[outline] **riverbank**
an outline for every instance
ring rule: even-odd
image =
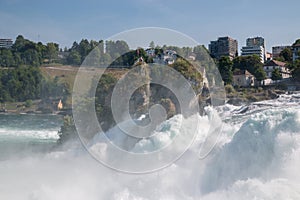
[[[0,114],[43,114],[66,115],[71,115],[72,113],[71,108],[57,109],[57,105],[59,102],[59,100],[47,100],[49,101],[36,100],[32,101],[18,102],[10,102],[0,103]],[[282,89],[276,88],[264,88],[260,87],[254,88],[234,88],[230,86],[225,86],[226,94],[226,103],[234,105],[245,105],[255,102],[267,100],[276,99],[282,94],[288,93],[288,91]]]
[[[231,86],[225,86],[227,101],[228,104],[237,105],[249,104],[255,102],[263,101],[267,100],[276,99],[281,95],[283,94],[290,93],[289,91],[282,89],[279,87],[268,87],[262,88],[264,87],[238,88],[234,88]]]
[[[0,114],[37,114],[44,115],[42,114],[50,115],[48,114],[59,115],[64,115],[71,114],[71,110],[70,108],[60,109],[57,108],[59,101],[60,100],[28,100],[24,102],[10,102],[0,103]]]

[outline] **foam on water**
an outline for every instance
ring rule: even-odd
[[[42,139],[49,140],[56,140],[59,138],[57,129],[51,130],[16,130],[0,128],[0,140],[8,140],[15,139],[19,140],[26,139],[35,139],[44,140]]]
[[[133,175],[118,173],[103,166],[90,157],[82,147],[78,146],[72,149],[50,152],[43,156],[29,156],[19,159],[0,161],[0,199],[57,200],[71,199],[76,200],[88,199],[93,200],[105,199],[112,200],[191,200],[199,199],[210,200],[225,200],[251,200],[255,199],[272,200],[300,199],[300,177],[299,173],[300,159],[300,119],[299,102],[295,103],[297,98],[287,95],[281,99],[251,105],[250,109],[242,113],[232,112],[238,108],[232,107],[226,111],[223,131],[215,148],[203,161],[198,159],[199,148],[205,140],[209,124],[209,116],[198,116],[201,121],[203,134],[199,135],[190,149],[184,154],[182,158],[167,168],[155,173],[140,175]],[[137,151],[150,150],[168,142],[172,135],[171,130],[176,131],[179,115],[163,123],[157,130],[157,138],[150,143],[145,141],[125,143],[126,137],[115,132],[116,128],[111,130],[111,139],[118,144]],[[97,144],[99,138],[95,137],[93,144]],[[270,106],[273,102],[275,106]]]
[[[278,166],[269,167],[276,157],[280,157],[282,156],[277,154],[283,151],[282,150],[276,151],[276,143],[281,142],[278,138],[278,134],[296,135],[300,133],[300,125],[298,119],[299,112],[295,111],[292,109],[282,110],[275,109],[269,110],[251,116],[242,126],[229,143],[225,145],[209,164],[202,177],[202,182],[201,189],[203,193],[208,193],[220,189],[225,189],[236,181],[259,177],[264,178],[271,174]],[[279,165],[279,159],[275,165]]]
[[[39,140],[58,140],[58,131],[61,125],[61,117],[52,115],[41,115],[43,116],[35,115],[22,115],[6,114],[4,115],[0,115],[0,142],[4,140],[7,142],[10,140],[12,141],[15,140],[32,140],[30,141]]]

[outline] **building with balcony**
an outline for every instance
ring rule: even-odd
[[[212,57],[219,59],[223,56],[227,56],[231,59],[235,58],[238,54],[238,44],[237,40],[234,39],[227,36],[228,37],[219,37],[218,40],[214,41],[211,41],[209,45],[209,51]]]
[[[264,47],[260,46],[245,46],[247,47],[242,47],[241,52],[242,50],[242,56],[250,56],[255,55],[259,56],[260,59],[263,64],[265,60],[265,52],[264,54],[265,50]]]
[[[273,84],[275,82],[279,82],[277,81],[273,81],[272,78],[272,74],[275,69],[278,69],[281,74],[282,78],[282,80],[286,79],[291,78],[291,73],[285,62],[281,62],[276,60],[272,60],[268,62],[264,65],[264,71],[266,72],[267,78],[264,82],[265,85]]]
[[[243,56],[247,56],[256,55],[260,57],[262,63],[264,63],[266,60],[265,42],[264,38],[260,37],[256,37],[252,38],[248,38],[246,41],[246,46],[242,47],[241,51],[242,51],[241,55]]]

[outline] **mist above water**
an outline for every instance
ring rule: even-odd
[[[205,140],[209,121],[207,116],[199,117],[202,129],[192,147],[176,162],[163,170],[149,174],[135,175],[120,173],[105,167],[92,158],[79,143],[70,143],[61,149],[51,150],[41,154],[29,153],[22,157],[9,157],[0,161],[0,199],[25,200],[63,200],[67,199],[78,200],[86,199],[93,200],[105,199],[112,200],[185,200],[203,199],[208,200],[219,199],[223,200],[254,199],[283,199],[300,199],[300,176],[298,172],[300,164],[300,121],[299,102],[295,96],[283,96],[275,101],[269,101],[250,105],[247,112],[238,113],[241,108],[228,105],[217,108],[225,120],[223,131],[215,148],[208,157],[202,160],[198,159],[199,148]],[[163,133],[171,131],[178,121],[176,116],[161,124],[162,128],[157,136],[157,141],[169,141]],[[129,147],[136,150],[154,147],[144,141],[133,145]],[[111,139],[120,144],[126,145],[126,138],[115,133]],[[165,140],[159,140],[160,135]],[[93,144],[97,144],[96,137]]]

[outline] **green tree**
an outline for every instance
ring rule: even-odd
[[[233,62],[231,61],[229,57],[228,57],[222,56],[224,57],[221,57],[218,63],[218,68],[223,80],[226,85],[229,84],[231,84],[233,80],[233,74],[232,70],[233,66]]]
[[[293,45],[300,44],[300,39],[297,39],[294,43]]]
[[[111,56],[107,53],[106,53],[102,54],[102,56],[100,58],[100,63],[101,65],[105,65],[105,66],[110,64],[112,60]]]
[[[255,76],[256,80],[260,82],[261,81],[265,80],[266,78],[266,74],[263,68],[261,67],[257,68],[256,68],[253,74]]]
[[[257,55],[252,55],[254,56],[242,56],[236,57],[233,61],[233,69],[247,70],[248,71],[255,76],[255,78],[259,81],[261,81],[265,79],[266,78],[266,74],[264,70],[263,69],[263,64],[260,59]]]
[[[279,57],[282,58],[283,61],[288,62],[292,62],[293,58],[293,53],[291,49],[289,48],[285,48],[284,50],[280,52]]]
[[[27,39],[25,39],[22,35],[18,35],[11,49],[7,49],[0,52],[0,65],[5,66],[11,66],[15,67],[24,66],[40,66],[44,59],[49,59],[51,63],[54,59],[57,59],[58,49],[59,49],[58,44],[54,43],[49,43],[45,46],[40,42],[36,43]]]
[[[21,53],[17,52],[14,52],[13,54],[15,66],[19,66],[23,64],[22,57],[21,58]]]
[[[113,61],[110,66],[111,67],[125,67],[129,68],[132,67],[136,60],[137,61],[140,57],[144,58],[142,59],[148,63],[153,62],[148,56],[145,50],[141,48],[140,49],[134,50],[132,50],[121,55],[121,56],[117,53],[116,53],[112,55],[114,59],[112,59]]]
[[[80,65],[81,63],[81,55],[75,50],[71,50],[71,51],[68,57],[67,56],[67,61],[69,64],[76,65]]]
[[[182,47],[183,56],[182,54],[182,56],[186,58],[190,55],[191,55],[192,51],[193,53],[193,48],[189,47]]]
[[[111,98],[113,91],[113,89],[118,81],[116,77],[115,77],[111,74],[107,73],[103,74],[98,83],[95,95],[95,104],[96,112],[98,119],[102,124],[103,125],[101,125],[104,130],[106,130],[112,126],[110,125],[114,124],[114,121],[113,116],[111,108]]]
[[[23,49],[28,42],[28,40],[25,40],[23,36],[22,35],[18,35],[12,47],[13,49],[14,50],[18,52],[24,51],[23,50]]]
[[[79,44],[75,41],[74,41],[70,50],[70,51],[74,50],[78,50]]]
[[[130,51],[128,44],[124,41],[116,40],[118,41],[106,41],[106,53],[108,53],[111,57],[114,60],[126,53]]]
[[[41,43],[42,42],[36,43],[35,43],[31,41],[24,38],[23,36],[19,35],[16,39],[12,47],[12,51],[14,58],[14,66],[26,65],[29,66],[29,65],[34,66],[39,66],[42,62],[43,58],[45,58],[46,52],[46,46]]]
[[[32,100],[29,99],[25,101],[25,107],[29,108],[29,106],[30,108],[33,104]]]
[[[4,49],[0,50],[0,66],[7,67],[9,67],[14,66],[15,62],[14,63],[14,58],[12,53],[11,50],[7,49]]]
[[[54,62],[52,61],[56,59],[57,59],[59,49],[59,45],[55,43],[50,42],[52,43],[47,43],[46,50],[46,58],[48,58],[50,63]]]
[[[207,61],[209,58],[209,52],[204,45],[199,45],[195,47],[194,47],[193,51],[196,55],[196,60],[199,61]]]
[[[81,57],[81,62],[82,62],[92,49],[91,48],[89,41],[86,39],[82,39],[80,43],[79,42],[78,51]]]
[[[92,51],[94,48],[99,46],[99,42],[92,40],[90,42],[90,47]],[[99,48],[99,50],[100,50],[100,49]]]
[[[61,144],[71,139],[77,138],[76,137],[77,134],[76,129],[72,116],[67,115],[65,116],[64,117],[64,122],[59,131],[59,136],[58,143]]]
[[[37,51],[38,50],[36,50],[32,48],[27,48],[29,49],[26,49],[22,55],[22,58],[23,64],[28,65],[38,66],[40,65],[42,61],[40,60],[42,59],[40,55]]]
[[[189,80],[192,85],[194,89],[198,89],[201,87],[203,79],[202,74],[199,73],[195,67],[193,67],[193,65],[186,60],[182,58],[178,58],[174,63],[170,65],[173,68],[181,74],[188,80]]]
[[[119,54],[122,55],[130,51],[128,44],[124,41],[118,40],[116,42],[116,47],[115,47],[118,51]]]
[[[155,48],[155,44],[154,41],[151,41],[149,45],[149,47],[154,49]]]
[[[279,69],[276,68],[272,73],[271,79],[274,81],[281,80],[282,79],[282,75]]]
[[[290,68],[292,72],[292,76],[295,80],[300,81],[300,61],[299,59],[297,60],[292,64]]]
[[[99,48],[96,46],[90,53],[88,57],[86,58],[85,63],[89,65],[89,66],[93,66],[95,67],[99,65],[100,63],[101,52]]]

